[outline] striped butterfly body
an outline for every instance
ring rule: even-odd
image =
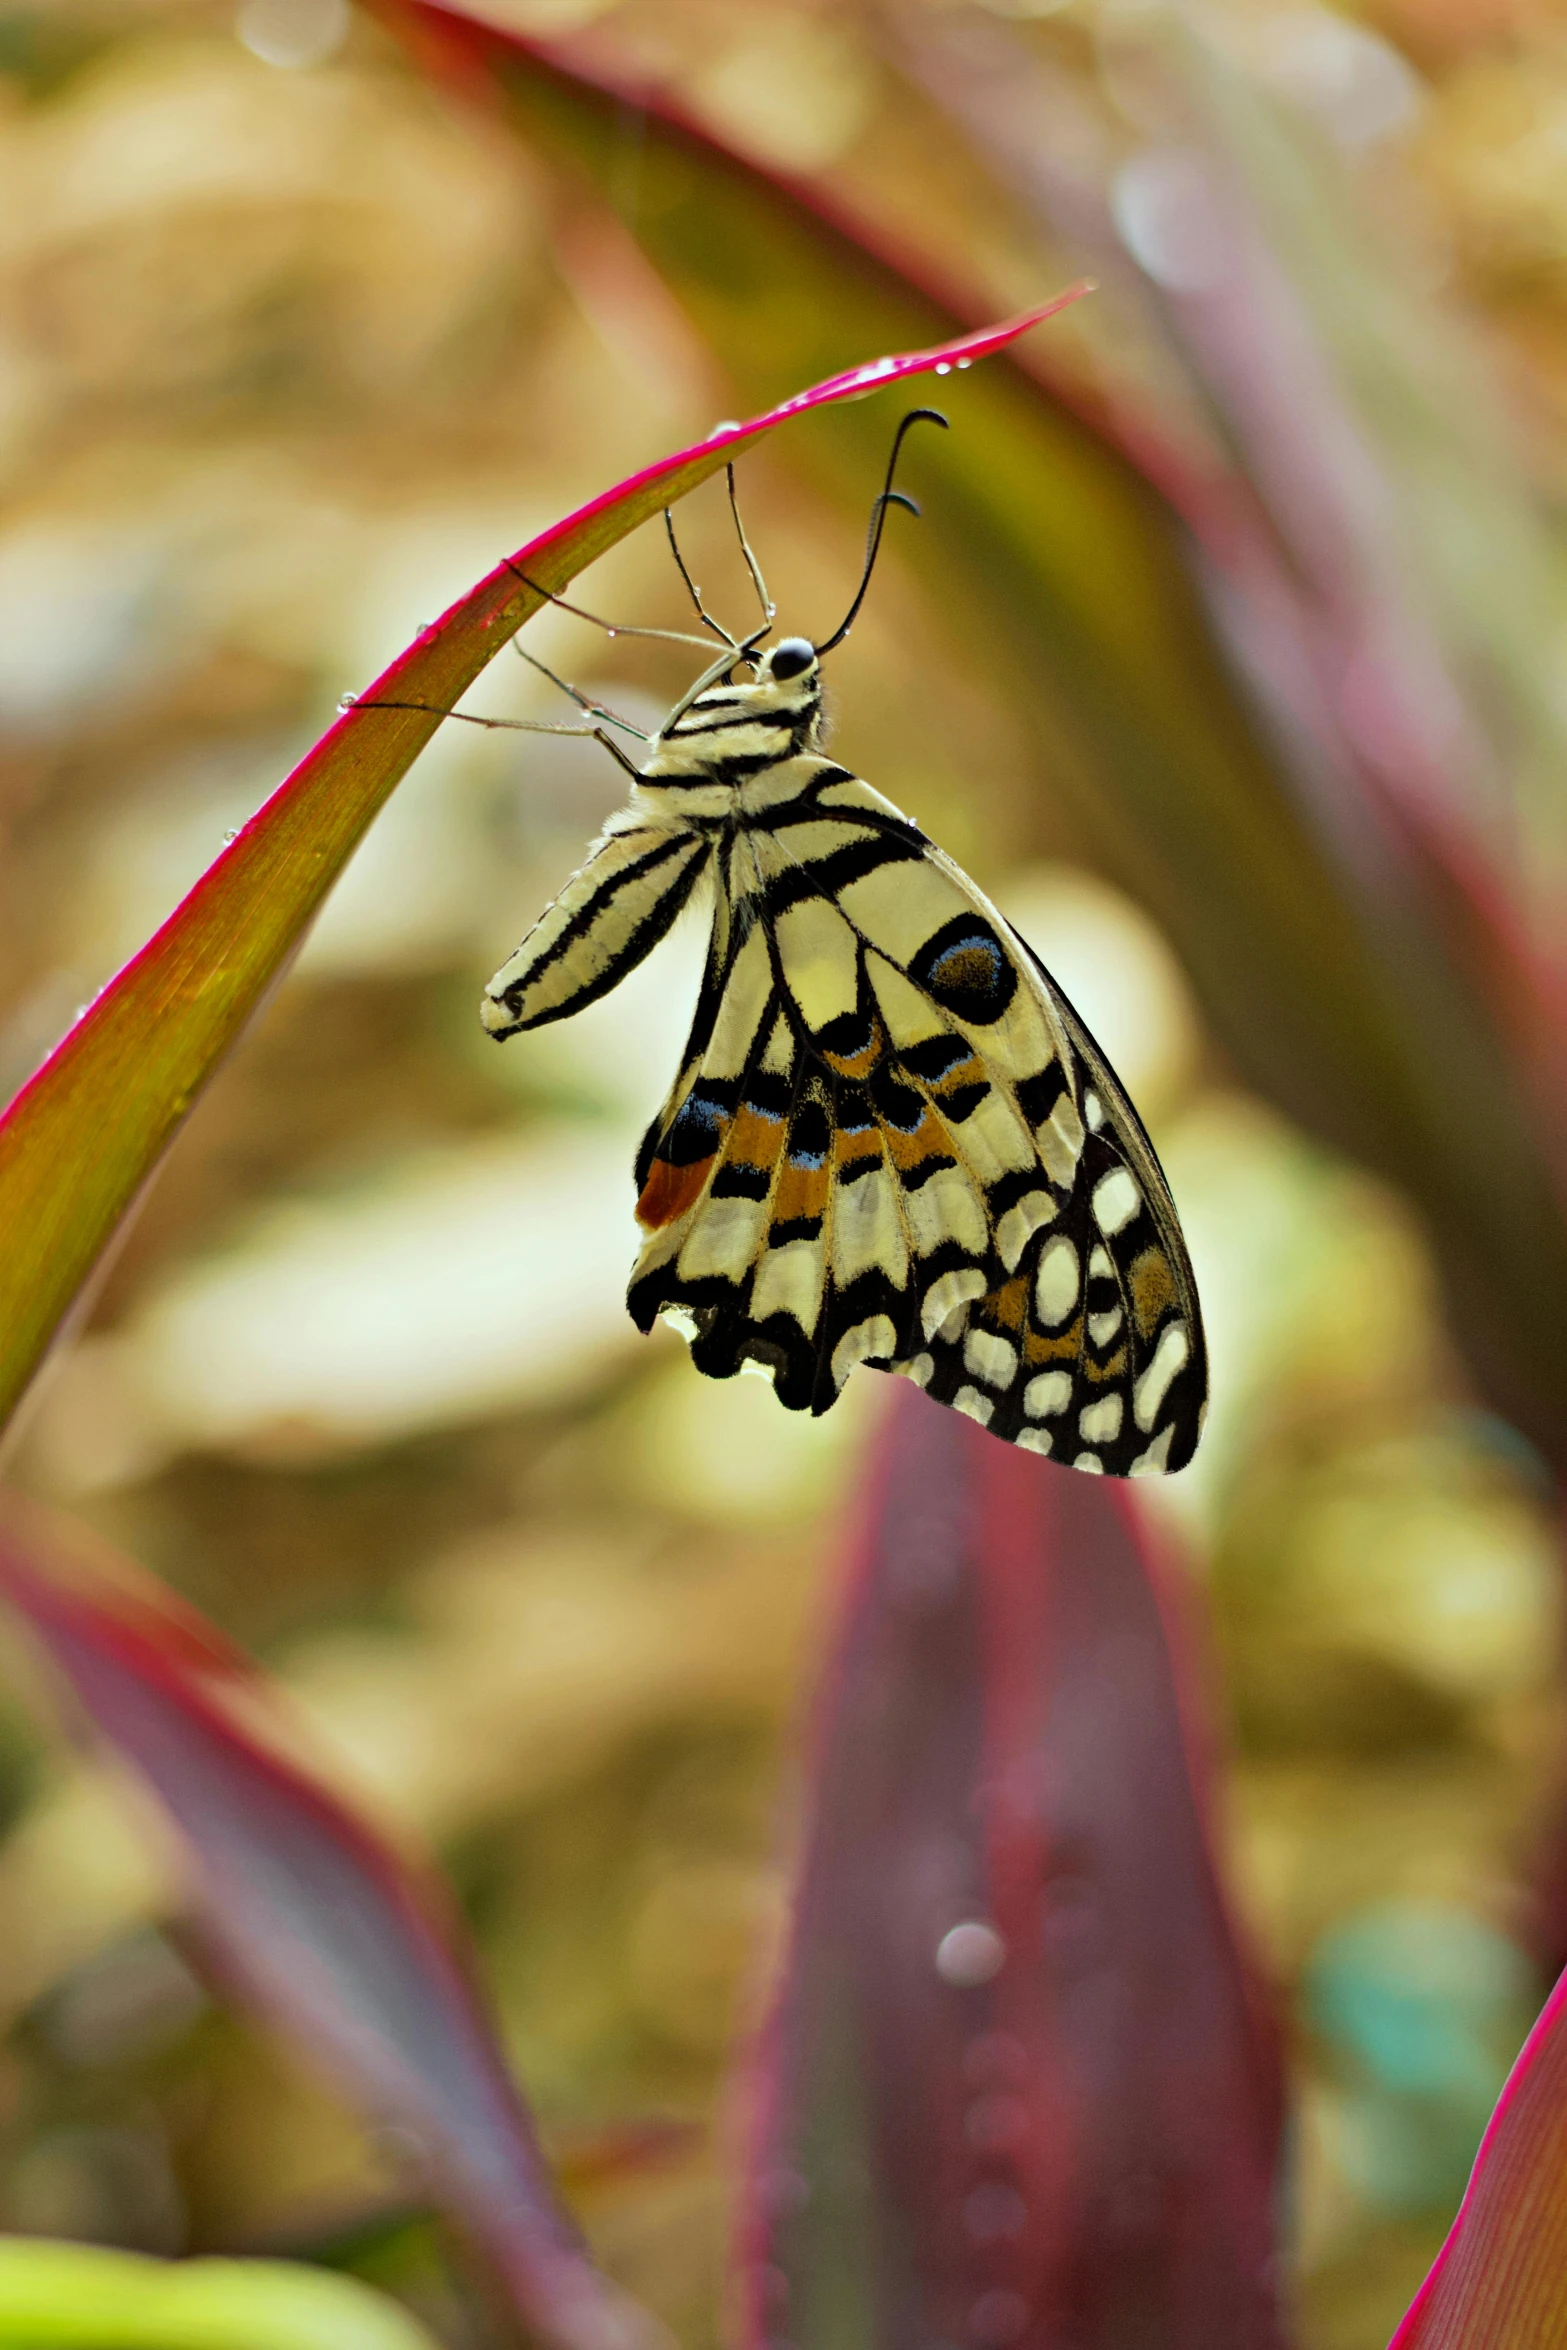
[[[857,1362],[903,1372],[1001,1437],[1087,1471],[1127,1476],[1181,1469],[1197,1445],[1205,1402],[1205,1351],[1195,1287],[1170,1194],[1144,1129],[1101,1053],[1045,969],[961,870],[892,804],[823,753],[819,649],[791,637],[676,708],[636,775],[630,799],[485,993],[483,1023],[498,1039],[569,1016],[613,988],[656,945],[700,886],[712,895],[712,937],[689,1041],[676,1079],[639,1152],[637,1215],[644,1235],[627,1302],[644,1333],[661,1314],[686,1333],[697,1367],[718,1378],[757,1364],[791,1410],[828,1410]]]

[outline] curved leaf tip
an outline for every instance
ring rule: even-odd
[[[527,619],[597,557],[780,424],[828,404],[860,398],[908,376],[963,370],[1057,313],[1090,289],[1084,282],[1018,317],[930,348],[881,358],[835,375],[742,423],[726,424],[598,496],[503,561],[416,639],[336,722],[222,852],[148,944],[112,979],[0,1117],[0,1228],[8,1237],[0,1265],[0,1426],[5,1423],[131,1204],[153,1172],[196,1098],[283,968],[375,815],[449,711]]]

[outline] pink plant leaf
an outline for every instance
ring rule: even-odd
[[[0,1381],[2,1424],[201,1089],[282,971],[370,822],[449,710],[523,623],[592,560],[786,421],[929,371],[948,373],[1000,349],[1087,291],[1081,284],[1021,316],[941,344],[847,369],[644,469],[556,524],[500,564],[431,626],[344,713],[215,861],[152,939],[108,984],[0,1118]]]
[[[1526,2040],[1485,2130],[1460,2209],[1431,2269],[1393,2338],[1391,2350],[1558,2350],[1567,2340],[1567,2038],[1567,1979],[1563,1973]]]
[[[1221,1899],[1183,1702],[1180,1627],[1134,1505],[1119,1489],[1054,1468],[905,1390],[891,1410],[811,1754],[811,1811],[790,1951],[749,2084],[749,2203],[742,2225],[738,2287],[745,2350],[841,2341],[886,2346],[960,2344],[982,2350],[1105,2350],[1135,2340],[1170,2350],[1278,2350],[1273,2214],[1281,2103],[1278,2041]]]
[[[659,2350],[664,2330],[597,2271],[555,2195],[528,2110],[511,2079],[475,1981],[465,1933],[439,1878],[330,1784],[276,1686],[183,1601],[73,1527],[9,1500],[0,1530],[0,1591],[24,1616],[98,1736],[150,1786],[189,1852],[195,1947],[234,2000],[314,2054],[372,2116],[397,2126],[430,2193],[470,2234],[521,2315],[550,2350]]]

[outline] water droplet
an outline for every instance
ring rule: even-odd
[[[988,1983],[1001,1971],[1007,1955],[1005,1941],[992,1925],[978,1920],[969,1920],[952,1927],[940,1940],[935,1955],[936,1972],[943,1980],[957,1987],[970,1988]]]
[[[1015,2237],[1021,2233],[1027,2221],[1027,2207],[1022,2196],[1015,2188],[996,2181],[988,2181],[974,2188],[965,2199],[962,2208],[963,2225],[968,2236],[977,2243],[988,2243]]]
[[[223,836],[225,845],[233,843],[239,836],[240,828],[235,827],[225,831]]]
[[[1007,2033],[984,2033],[971,2040],[964,2052],[962,2067],[964,2080],[977,2089],[1000,2085],[1016,2086],[1027,2078],[1030,2068],[1028,2051],[1021,2040]]]
[[[755,2282],[758,2295],[767,2307],[780,2310],[788,2303],[790,2288],[787,2275],[776,2265],[762,2264],[755,2272]]]
[[[951,363],[944,361],[937,363],[934,372],[939,376],[946,376],[952,372]]]
[[[958,360],[956,364],[959,371],[965,371],[972,367],[972,358],[964,357]]]
[[[810,2199],[810,2184],[802,2173],[787,2167],[780,2167],[764,2175],[758,2183],[757,2195],[760,2206],[772,2216],[789,2216],[805,2208]]]
[[[725,419],[719,421],[711,430],[708,437],[714,438],[728,432],[738,431],[739,427],[739,420],[731,419]]]
[[[981,2153],[999,2154],[1016,2150],[1029,2135],[1030,2121],[1029,2108],[1021,2097],[998,2093],[984,2095],[974,2100],[966,2110],[964,2128],[969,2144]]]
[[[252,54],[271,66],[290,69],[310,68],[327,62],[346,41],[351,21],[347,0],[242,0],[234,27],[240,41]]]
[[[971,2340],[996,2350],[1017,2340],[1028,2324],[1028,2306],[1021,2296],[1013,2291],[998,2288],[980,2296],[970,2310],[967,2323]]]

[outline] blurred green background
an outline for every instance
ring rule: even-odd
[[[1155,1132],[1188,1233],[1209,1323],[1215,1401],[1198,1463],[1149,1500],[1211,1601],[1224,1847],[1237,1902],[1292,2019],[1291,2263],[1309,2350],[1373,2350],[1440,2243],[1499,2083],[1567,1942],[1552,1896],[1561,1832],[1560,1341],[1567,414],[1567,39],[1527,0],[1385,0],[1364,11],[1220,0],[1177,14],[1149,0],[488,0],[484,13],[620,90],[582,129],[547,93],[518,115],[430,80],[385,22],[321,0],[55,0],[0,10],[0,1084],[7,1095],[355,689],[509,546],[718,418],[882,347],[885,279],[864,295],[809,240],[763,245],[717,159],[685,151],[682,231],[642,92],[772,179],[800,183],[954,309],[999,316],[1090,270],[1103,290],[1035,339],[1056,405],[984,369],[940,388],[954,431],[909,451],[931,525],[893,523],[873,596],[832,671],[837,753],[927,826],[1026,931],[1106,1046]],[[702,942],[683,928],[609,1001],[500,1052],[479,1033],[477,996],[621,793],[595,746],[450,728],[383,815],[272,1006],[200,1108],[23,1428],[12,1473],[128,1546],[270,1662],[385,1809],[434,1840],[469,1909],[515,2061],[602,2258],[698,2349],[714,2339],[726,2195],[725,2062],[758,1999],[782,1912],[797,1730],[843,1549],[842,1504],[885,1390],[865,1373],[821,1424],[784,1415],[759,1381],[701,1382],[673,1337],[640,1341],[624,1316],[633,1144],[683,1040]],[[418,2224],[402,2225],[386,2149],[277,2048],[210,2005],[166,1934],[174,1883],[162,1843],[124,1789],[39,1727],[19,1647],[0,1749],[0,2226],[158,2250],[330,2248],[407,2290],[454,2342],[477,2337]],[[779,435],[741,468],[744,511],[787,630],[822,633],[847,603],[893,403]],[[548,614],[529,631],[539,655],[646,724],[684,687],[686,655]],[[578,585],[593,610],[684,626],[668,550],[646,531]],[[716,484],[682,511],[691,568],[726,615],[747,593]],[[560,716],[543,681],[509,660],[472,697],[487,711]],[[1107,458],[1075,407],[1166,488],[1101,493]],[[1094,672],[1062,616],[1081,589]]]

